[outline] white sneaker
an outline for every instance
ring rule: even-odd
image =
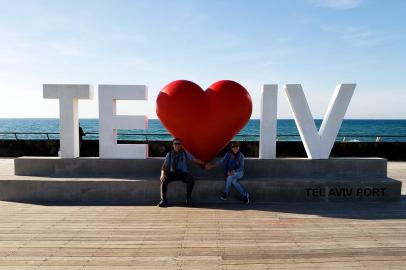
[[[246,204],[250,204],[250,194],[248,193],[247,192],[246,197],[243,198],[244,203]]]

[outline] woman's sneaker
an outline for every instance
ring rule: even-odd
[[[227,192],[226,194],[225,192],[221,194],[220,199],[223,200],[227,200]]]
[[[248,192],[244,198],[243,196],[243,200],[245,204],[250,204],[250,196]]]
[[[159,207],[167,207],[167,205],[168,205],[166,200],[162,200],[156,205]]]

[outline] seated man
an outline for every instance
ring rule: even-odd
[[[161,200],[158,205],[159,207],[163,207],[167,206],[167,200],[166,196],[167,192],[167,187],[170,182],[177,181],[183,181],[186,185],[186,189],[187,193],[186,202],[187,205],[191,205],[191,196],[194,184],[194,179],[192,175],[188,172],[187,161],[192,161],[200,165],[205,165],[201,160],[196,159],[190,154],[183,149],[181,141],[179,138],[175,138],[172,143],[173,150],[167,153],[165,160],[161,169],[161,174],[160,178],[161,182]]]

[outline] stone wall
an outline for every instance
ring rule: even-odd
[[[334,157],[381,157],[390,160],[406,160],[406,143],[398,142],[336,142],[333,148],[331,156]],[[57,156],[59,148],[59,140],[0,140],[0,157],[40,156]],[[302,142],[293,142],[281,141],[277,143],[277,157],[306,157],[306,155]],[[156,157],[164,156],[171,146],[171,142],[165,141],[149,141],[149,156]],[[84,140],[81,149],[81,156],[99,156],[99,144],[97,140]],[[258,152],[259,142],[241,142],[241,151],[248,157],[258,157]],[[119,143],[145,143],[147,142],[119,141]],[[223,149],[218,156],[222,156],[225,150]]]

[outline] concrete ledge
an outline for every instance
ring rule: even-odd
[[[247,158],[245,162],[245,174],[246,178],[264,177],[291,177],[295,178],[326,177],[359,177],[366,178],[387,177],[387,163],[386,159],[378,158],[336,158],[316,160],[301,158],[265,159]],[[133,159],[111,159],[89,158],[63,159],[52,157],[23,157],[15,159],[15,175],[38,176],[81,177],[88,176],[92,177],[115,176],[126,177],[124,176],[137,177],[158,177],[163,162],[163,158]],[[198,178],[208,178],[206,179],[218,178],[222,176],[222,168],[217,168],[210,171],[206,171],[196,166],[190,166],[191,173]]]
[[[126,202],[143,203],[156,203],[159,199],[159,176],[163,158],[151,158],[142,160],[85,158],[70,159],[50,158],[24,157],[15,159],[15,176],[5,177],[0,177],[0,200],[36,202],[47,202],[122,203]],[[387,160],[379,158],[335,158],[324,160],[313,160],[301,158],[292,158],[268,160],[253,159],[247,158],[245,165],[245,175],[241,183],[247,188],[255,202],[292,201],[346,201],[350,200],[385,201],[395,201],[400,199],[401,193],[401,182],[387,177]],[[191,166],[191,173],[195,176],[196,180],[193,196],[194,202],[220,202],[219,195],[224,187],[221,168],[207,172],[196,166]],[[186,186],[180,182],[170,183],[168,197],[172,201],[183,201],[186,193]],[[239,200],[238,195],[234,190],[228,202],[235,202]]]
[[[97,202],[108,203],[121,203],[125,202],[144,203],[156,203],[159,199],[159,190],[160,182],[156,179],[113,179],[99,178],[95,179],[85,178],[39,178],[0,180],[0,200],[30,202],[78,202],[93,203]],[[367,179],[328,179],[312,178],[306,179],[262,178],[241,180],[241,183],[245,186],[252,196],[253,201],[258,202],[291,201],[343,201],[356,200],[379,201],[395,201],[400,200],[401,182],[389,178]],[[207,202],[221,202],[219,197],[224,187],[224,180],[201,180],[196,182],[193,194],[193,200],[198,203]],[[186,193],[186,186],[181,182],[174,182],[169,185],[167,198],[171,201],[184,201]],[[237,202],[240,198],[233,188],[230,198],[227,202]]]

